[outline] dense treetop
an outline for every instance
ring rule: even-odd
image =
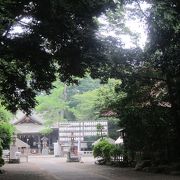
[[[99,53],[102,47],[95,37],[95,32],[97,29],[97,25],[95,17],[98,16],[108,8],[112,6],[113,2],[109,0],[95,1],[86,1],[82,0],[76,1],[63,1],[55,0],[51,1],[47,0],[42,1],[38,0],[32,1],[7,1],[0,1],[0,15],[1,19],[0,26],[0,59],[1,73],[0,90],[2,101],[12,112],[18,109],[18,108],[27,111],[35,105],[35,101],[34,98],[38,91],[44,90],[48,92],[52,87],[52,83],[56,78],[57,72],[61,81],[72,82],[73,77],[77,76],[82,77],[91,65],[99,66],[100,62],[96,62],[96,59],[102,59],[102,55]],[[11,34],[12,27],[20,24],[24,29],[24,33],[18,34]],[[29,22],[24,21],[24,18],[29,19]]]

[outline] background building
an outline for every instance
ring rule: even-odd
[[[18,112],[15,118],[13,119],[12,123],[15,127],[17,135],[18,138],[29,145],[30,147],[30,152],[35,154],[37,153],[41,154],[42,150],[43,143],[42,140],[44,136],[46,136],[48,140],[47,141],[47,145],[49,149],[49,150],[53,151],[54,149],[54,143],[58,142],[61,146],[61,150],[64,154],[68,151],[73,139],[73,141],[76,147],[78,147],[78,142],[81,151],[91,151],[92,149],[92,143],[100,137],[103,136],[107,136],[108,134],[108,122],[106,121],[88,121],[80,122],[74,121],[70,122],[61,122],[57,123],[51,127],[52,132],[51,133],[47,135],[43,135],[43,131],[45,127],[43,120],[41,116],[34,113],[32,115],[28,116],[21,112]],[[97,128],[100,127],[99,129]]]
[[[72,140],[73,138],[74,144],[76,145],[77,149],[79,145],[80,151],[92,151],[92,145],[94,141],[98,138],[102,136],[108,136],[108,122],[106,121],[92,121],[76,122],[72,121],[74,122],[67,122],[59,123],[59,141],[61,146],[61,150],[64,154],[65,153],[67,152],[69,147]],[[98,127],[102,127],[100,128],[98,130]],[[77,151],[77,150],[78,149],[74,150]]]
[[[107,136],[108,134],[108,122],[106,121],[92,121],[76,122],[72,121],[74,122],[67,122],[59,123],[59,141],[62,142],[67,142],[71,140],[72,132],[73,134],[75,142],[76,141],[81,140],[79,141],[84,141],[84,138],[87,137],[96,136],[100,136],[101,134]],[[102,132],[101,130],[97,128],[99,124],[100,125],[102,126]]]
[[[33,114],[29,116],[28,116],[21,112],[18,112],[12,122],[13,126],[14,125],[17,136],[17,138],[18,138],[29,145],[30,147],[30,153],[34,154],[38,153],[40,154],[42,150],[42,138],[44,137],[43,133],[42,133],[45,127],[44,124],[43,119],[39,116],[41,115]],[[48,146],[50,150],[53,150],[53,143],[58,141],[58,127],[54,127],[53,129],[52,127],[52,131],[50,134],[46,135],[48,139]]]

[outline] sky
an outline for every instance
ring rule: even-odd
[[[101,15],[98,19],[98,20],[101,25],[99,31],[100,36],[105,37],[106,37],[110,36],[120,40],[124,45],[123,44],[123,48],[127,49],[136,47],[137,46],[138,46],[143,49],[147,41],[147,30],[146,22],[137,16],[131,16],[131,12],[135,6],[135,4],[130,4],[132,5],[127,5],[126,7],[129,11],[129,12],[127,11],[125,15],[125,26],[131,31],[134,33],[138,34],[138,38],[136,42],[138,44],[133,43],[133,39],[129,34],[119,33],[118,33],[120,30],[118,28],[114,27],[114,30],[111,25],[108,21],[107,17],[105,15]],[[144,13],[150,6],[149,4],[145,3],[141,3],[140,6]]]
[[[14,35],[17,34],[21,34],[25,32],[25,30],[29,30],[28,29],[25,25],[24,29],[20,23],[18,24],[17,24],[11,28],[11,29],[10,33]],[[32,23],[32,18],[29,18],[25,17],[27,18],[23,18],[21,19],[22,25],[23,23],[27,24]]]

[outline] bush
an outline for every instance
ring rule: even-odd
[[[4,160],[2,158],[2,150],[6,148],[9,148],[9,143],[10,145],[13,130],[12,126],[7,122],[2,122],[4,121],[0,122],[0,168],[3,164],[4,166]]]
[[[0,136],[1,144],[3,149],[9,148],[9,144],[10,144],[13,131],[13,127],[7,122],[0,122]]]
[[[115,161],[120,155],[121,157],[124,153],[123,147],[122,146],[118,146],[114,145],[110,152],[110,154],[114,159]]]
[[[102,149],[108,142],[104,140],[101,140],[100,142],[93,147],[93,155],[95,158],[98,157],[103,157],[103,154]]]
[[[110,162],[112,157],[114,160],[119,156],[123,154],[123,150],[122,147],[118,147],[115,145],[111,144],[107,141],[105,140],[101,140],[99,143],[94,146],[93,151],[93,155],[96,159],[96,157],[101,158],[106,162],[104,163]]]

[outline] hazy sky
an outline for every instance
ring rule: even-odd
[[[130,10],[128,14],[128,12],[126,12],[125,17],[125,26],[132,32],[138,34],[138,41],[136,41],[137,45],[136,45],[133,41],[133,37],[130,36],[130,35],[122,33],[116,33],[122,31],[114,26],[114,30],[109,23],[105,15],[100,16],[98,19],[101,25],[100,27],[99,34],[103,37],[105,37],[110,36],[120,40],[124,45],[124,48],[132,48],[138,46],[142,48],[145,46],[147,39],[146,23],[141,19],[137,16],[131,16],[129,13],[131,13],[130,11],[133,10],[133,9],[135,5],[133,3],[132,5],[128,5],[125,7],[130,9]],[[150,6],[149,4],[145,3],[141,3],[141,9],[145,12]]]

